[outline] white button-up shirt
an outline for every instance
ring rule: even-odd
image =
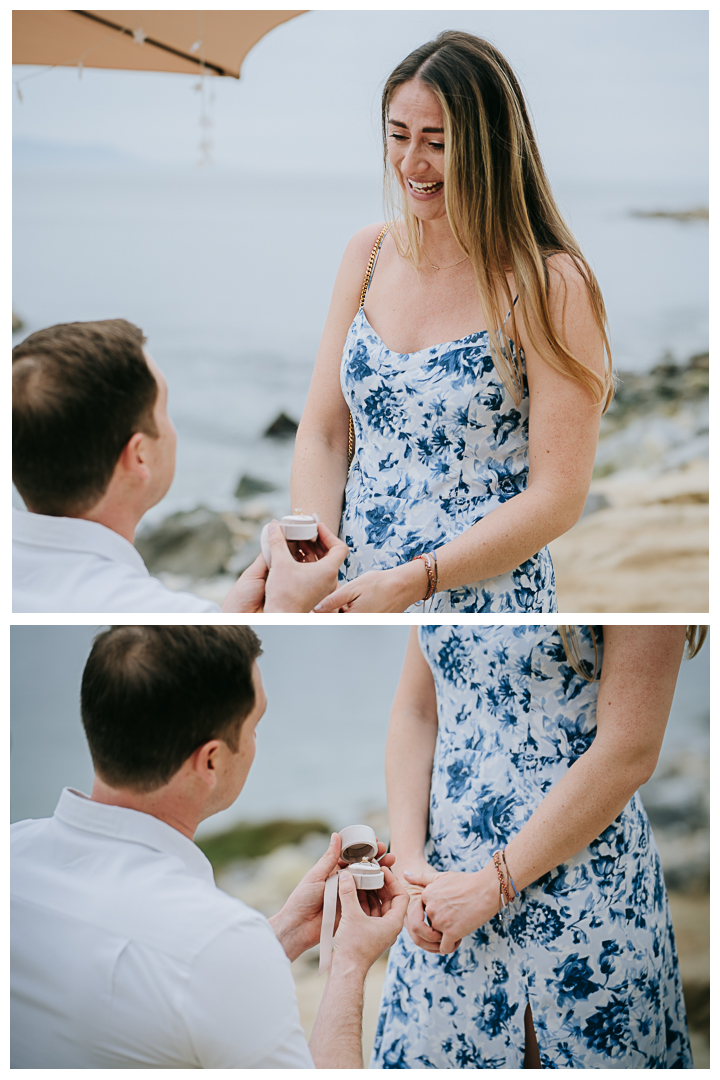
[[[32,513],[13,508],[13,612],[218,612],[219,605],[188,593],[170,590],[150,574],[136,548],[122,536],[101,524],[77,518],[55,517]]]
[[[100,804],[65,788],[52,818],[19,822],[11,827],[11,1068],[314,1068],[302,1030],[289,960],[264,916],[216,888],[210,863],[192,841],[161,820],[135,810]]]

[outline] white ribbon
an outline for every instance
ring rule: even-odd
[[[339,879],[337,872],[326,880],[324,894],[320,941],[319,975],[325,972],[329,966],[332,953],[335,919],[336,915]]]

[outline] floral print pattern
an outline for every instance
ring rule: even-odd
[[[373,330],[361,308],[351,325],[344,348],[341,371],[342,388],[355,426],[356,451],[348,479],[340,535],[350,549],[340,580],[351,580],[369,569],[388,569],[455,538],[496,508],[526,489],[528,474],[528,390],[517,408],[498,377],[490,352],[487,330],[456,341],[407,354],[392,353]],[[543,549],[510,573],[436,594],[430,610],[440,612],[556,612],[554,572],[547,547]]]
[[[524,1049],[523,1013],[530,1003],[543,1068],[693,1068],[671,918],[656,845],[640,797],[636,794],[617,819],[583,850],[525,889],[503,917],[497,916],[463,940],[457,952],[445,957],[423,951],[403,931],[390,955],[372,1063],[373,1068],[522,1068]],[[420,645],[434,675],[439,726],[432,776],[426,857],[437,870],[476,871],[516,835],[552,786],[591,745],[595,736],[598,683],[580,679],[567,661],[555,626],[425,626],[419,628]],[[595,658],[589,626],[582,629],[583,660],[593,674]],[[595,627],[599,668],[602,662],[602,627]]]

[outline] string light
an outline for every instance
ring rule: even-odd
[[[201,137],[199,143],[200,157],[198,163],[198,167],[202,168],[213,163],[211,153],[213,149],[213,141],[210,134],[213,126],[212,118],[210,114],[215,98],[214,86],[207,94],[207,71],[205,64],[203,29],[203,13],[201,10],[198,14],[199,35],[197,40],[191,47],[190,51],[198,53],[201,67],[200,79],[194,89],[200,93],[200,111],[199,126],[201,130]]]

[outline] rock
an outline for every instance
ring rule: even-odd
[[[668,888],[683,893],[705,893],[709,888],[710,855],[709,804],[709,779],[708,758],[695,751],[683,750],[674,752],[672,756],[660,764],[656,773],[640,790],[639,794],[647,811],[656,840]]]
[[[218,887],[242,900],[250,906],[268,916],[278,912],[300,880],[312,867],[327,848],[328,834],[310,833],[300,844],[286,844],[276,848],[269,854],[250,863],[246,862],[230,864],[217,875]]]
[[[231,512],[224,512],[219,515],[227,525],[233,537],[233,541],[236,548],[254,539],[257,533],[257,523],[253,520],[247,518],[244,514],[242,517],[235,513]]]
[[[677,835],[696,831],[709,829],[709,774],[707,758],[694,751],[686,749],[673,752],[672,757],[661,763],[653,776],[640,790],[642,800],[654,829],[659,828]]]
[[[597,479],[630,469],[649,469],[657,472],[681,467],[694,459],[707,457],[709,436],[708,401],[705,397],[701,399],[674,399],[670,412],[656,403],[654,407],[648,402],[639,413],[626,413],[623,422],[610,421],[601,428],[601,436],[596,455],[593,477]]]
[[[709,209],[706,207],[697,207],[682,211],[667,211],[663,210],[649,211],[636,210],[631,212],[631,216],[639,218],[652,219],[669,219],[683,222],[709,220]]]
[[[710,885],[710,832],[706,829],[683,834],[653,826],[653,831],[659,854],[667,887],[681,893],[708,893]]]
[[[684,402],[694,402],[707,397],[709,392],[709,354],[704,352],[691,356],[684,365],[671,354],[667,353],[651,371],[642,373],[629,372],[617,374],[616,393],[610,406],[602,421],[601,436],[632,420],[647,416],[651,412],[659,410],[666,415],[670,414]]]
[[[293,438],[297,432],[298,424],[288,416],[285,412],[281,412],[265,431],[263,436],[265,437],[283,440]]]
[[[710,1031],[710,986],[709,981],[688,980],[683,980],[683,990],[689,1027],[708,1035]],[[699,1063],[695,1062],[697,1068]]]
[[[239,480],[234,493],[236,499],[243,500],[276,490],[276,485],[265,480],[254,477],[248,474],[243,474]]]
[[[591,514],[599,510],[607,508],[611,505],[605,495],[599,492],[590,492],[587,497],[585,505],[581,516]]]
[[[242,508],[242,519],[247,522],[261,522],[268,520],[272,517],[272,511],[269,505],[261,499],[257,499],[244,504]]]
[[[168,517],[155,528],[137,537],[136,546],[151,572],[167,571],[180,575],[186,574],[194,578],[209,578],[222,572],[235,550],[232,533],[222,516],[204,507],[200,507],[190,512],[178,512]]]
[[[247,543],[242,544],[235,552],[226,565],[226,569],[236,578],[246,570],[260,553],[261,548],[259,537]]]
[[[581,517],[574,527],[549,545],[556,573],[559,612],[705,612],[709,610],[708,507],[701,495],[709,490],[707,457],[679,470],[660,473],[624,470],[592,483],[594,490],[604,493],[611,506]],[[697,499],[689,500],[688,492],[698,493]]]

